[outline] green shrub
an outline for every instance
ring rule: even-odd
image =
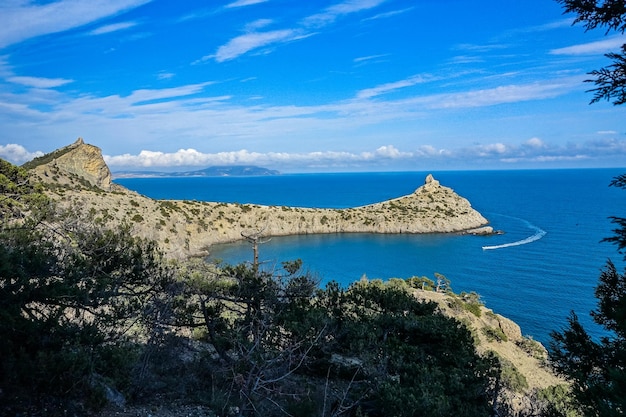
[[[434,281],[426,277],[418,277],[414,276],[406,279],[408,285],[412,288],[420,289],[429,291],[433,291],[435,287]]]
[[[470,302],[464,302],[462,306],[463,309],[471,313],[477,317],[481,317],[482,311],[482,304]]]
[[[528,383],[524,375],[520,373],[514,365],[510,362],[506,360],[500,359],[501,367],[501,380],[504,385],[509,389],[514,392],[520,393],[528,389]]]
[[[530,337],[525,337],[520,340],[516,342],[517,346],[519,347],[529,355],[535,358],[540,360],[545,359],[547,351],[540,343],[534,340]]]
[[[488,341],[507,342],[508,338],[504,332],[500,328],[488,327],[483,327],[482,330],[483,334],[487,337]]]

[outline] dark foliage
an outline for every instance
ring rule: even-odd
[[[607,33],[615,31],[623,34],[626,29],[626,2],[622,0],[556,0],[563,5],[566,13],[576,13],[575,23],[582,23],[587,30],[598,28],[606,28]],[[616,105],[626,104],[626,45],[623,45],[619,52],[613,52],[606,55],[613,63],[603,68],[589,72],[595,78],[587,81],[595,83],[596,87],[590,91],[594,93],[592,103],[602,100],[612,101]]]
[[[476,354],[471,333],[459,323],[436,312],[435,305],[420,302],[405,288],[380,283],[363,281],[344,289],[333,283],[322,289],[306,274],[297,274],[300,263],[285,263],[286,275],[258,271],[248,265],[226,266],[211,276],[188,274],[185,280],[190,283],[189,292],[178,306],[186,325],[204,329],[204,337],[216,350],[212,361],[205,363],[223,389],[212,399],[225,411],[235,405],[242,415],[285,415],[296,398],[298,404],[306,404],[307,415],[323,416],[356,415],[383,416],[446,415],[469,416],[488,414],[492,386],[498,371],[496,361],[481,358]]]
[[[130,328],[155,329],[154,313],[161,293],[169,278],[153,243],[134,238],[128,228],[113,231],[94,227],[86,222],[78,222],[70,217],[54,216],[45,197],[38,193],[39,187],[31,185],[23,169],[3,164],[0,178],[3,182],[1,198],[3,202],[12,201],[10,214],[3,217],[0,229],[0,342],[0,406],[16,411],[47,409],[49,414],[68,408],[78,410],[101,403],[106,378],[122,371],[133,357],[133,349],[127,336]]]

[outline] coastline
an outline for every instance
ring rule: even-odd
[[[488,220],[470,205],[469,201],[441,184],[430,173],[422,184],[411,194],[363,206],[342,209],[313,208],[176,200],[155,200],[111,182],[111,173],[102,156],[99,148],[85,143],[80,138],[75,143],[32,162],[32,171],[43,182],[49,185],[48,195],[61,206],[85,218],[108,227],[118,227],[123,224],[130,224],[137,236],[156,241],[166,257],[182,259],[192,256],[202,256],[213,244],[237,241],[253,235],[265,237],[295,235],[343,233],[419,234],[432,233],[495,234]]]
[[[499,233],[489,226],[489,221],[471,206],[469,201],[459,196],[451,189],[442,186],[430,176],[431,180],[420,187],[412,194],[361,207],[341,209],[326,209],[248,204],[191,201],[183,200],[155,200],[113,184],[111,191],[72,189],[49,193],[61,206],[74,210],[84,216],[95,215],[95,220],[113,226],[125,223],[131,224],[136,235],[156,241],[167,257],[182,259],[192,256],[204,256],[212,245],[243,240],[245,235],[257,234],[262,237],[339,233],[422,234],[433,233],[487,235]]]

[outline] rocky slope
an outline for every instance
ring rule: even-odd
[[[375,233],[465,233],[488,234],[493,232],[486,219],[472,207],[470,203],[429,175],[423,185],[410,195],[366,206],[346,209],[320,209],[211,202],[156,200],[137,194],[111,182],[111,174],[101,155],[100,149],[79,140],[73,144],[26,164],[48,187],[50,196],[63,206],[104,225],[114,226],[124,222],[132,224],[136,235],[156,240],[168,257],[178,258],[205,254],[210,245],[242,239],[243,235],[275,236],[301,234],[366,232]]]
[[[433,301],[437,303],[441,312],[466,324],[472,331],[475,339],[478,352],[482,354],[494,352],[502,359],[525,377],[528,387],[520,392],[520,396],[525,392],[556,385],[563,384],[563,380],[555,376],[547,365],[547,351],[541,344],[528,337],[523,336],[520,326],[511,320],[494,312],[483,305],[471,311],[465,307],[468,303],[461,297],[434,291],[418,291],[414,292],[418,298],[427,301]]]

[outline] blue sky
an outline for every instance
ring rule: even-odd
[[[81,138],[101,148],[111,170],[186,170],[213,165],[254,164],[286,172],[493,169],[626,166],[626,109],[604,101],[591,106],[587,72],[608,64],[604,54],[618,49],[626,40],[622,35],[572,26],[573,16],[563,15],[560,5],[550,0],[416,0],[326,0],[304,1],[272,0],[181,1],[161,0],[56,0],[49,1],[3,0],[0,4],[0,157],[18,164]]]

